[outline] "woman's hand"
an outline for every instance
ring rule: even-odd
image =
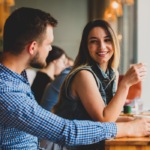
[[[124,105],[126,105],[132,103],[132,100],[126,99]]]
[[[135,119],[135,120],[124,123],[117,123],[117,136],[115,137],[136,137],[149,136],[150,134],[150,119],[148,118],[138,118],[140,119]]]
[[[123,84],[127,86],[127,87],[131,87],[130,86],[135,84],[145,79],[146,75],[147,72],[145,66],[148,64],[144,63],[138,63],[140,64],[136,64],[129,69],[124,76],[124,77],[121,82]]]

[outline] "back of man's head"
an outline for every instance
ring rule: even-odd
[[[5,23],[4,28],[4,33],[3,37],[4,43],[4,52],[9,52],[13,54],[20,54],[25,47],[27,45],[34,41],[37,41],[39,45],[40,44],[41,44],[43,40],[45,34],[46,28],[48,24],[54,27],[57,25],[57,20],[54,19],[50,14],[45,12],[38,9],[28,8],[23,7],[14,11],[8,18]]]

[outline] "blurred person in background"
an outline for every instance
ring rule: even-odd
[[[70,71],[74,62],[73,61],[72,59],[67,57],[66,60],[67,58],[66,65],[66,69],[61,72],[55,79],[54,81],[53,81],[49,84],[48,85],[44,92],[41,102],[41,104],[40,105],[45,109],[49,111],[51,111],[52,107],[57,103],[59,94],[60,88],[64,80]]]
[[[74,62],[73,59],[67,56],[67,67],[72,66],[73,66]]]
[[[37,73],[32,85],[31,88],[34,94],[36,101],[37,99],[38,104],[40,104],[42,96],[43,96],[44,91],[48,84],[52,82],[55,78],[55,76],[59,75],[61,72],[61,71],[65,69],[66,61],[66,55],[64,51],[60,48],[56,46],[52,46],[52,50],[50,51],[46,60],[47,65],[46,66],[45,68],[40,69]]]
[[[75,61],[74,65],[72,69],[66,78],[61,88],[58,101],[56,105],[52,108],[52,112],[64,118],[72,120],[76,119],[81,120],[91,120],[103,122],[126,122],[134,120],[132,117],[119,117],[119,115],[125,102],[129,88],[130,86],[135,84],[144,79],[146,75],[146,69],[143,67],[147,64],[138,64],[128,70],[124,77],[117,88],[118,83],[118,73],[117,69],[119,65],[120,54],[119,43],[116,35],[111,27],[109,23],[103,20],[95,20],[88,23],[84,28],[81,43],[78,54]],[[80,150],[87,149],[99,149],[101,145],[97,144],[86,146],[69,147],[71,149],[76,149]]]

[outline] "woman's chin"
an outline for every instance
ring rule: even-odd
[[[98,64],[101,65],[107,65],[109,61],[103,60],[101,61],[99,61]]]

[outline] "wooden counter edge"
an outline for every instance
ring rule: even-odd
[[[112,146],[110,145],[115,146],[120,145],[121,147],[121,145],[125,146],[129,145],[127,146],[131,145],[129,146],[141,145],[145,146],[150,145],[150,137],[143,137],[139,138],[118,138],[109,140],[105,140],[105,145]]]

